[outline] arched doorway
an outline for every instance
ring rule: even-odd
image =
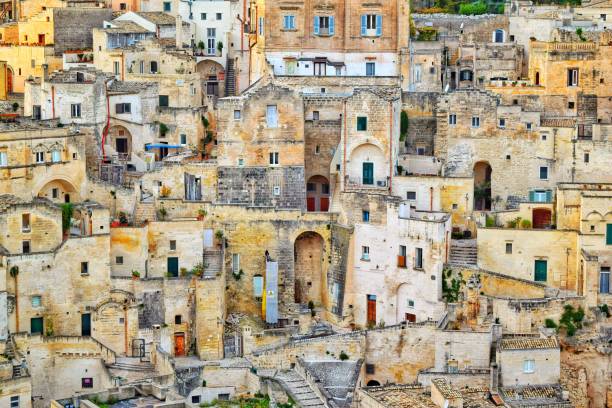
[[[546,228],[550,227],[552,218],[552,213],[550,209],[544,208],[536,208],[532,210],[532,224],[533,228]]]
[[[225,72],[222,65],[212,60],[205,59],[199,62],[196,67],[196,70],[200,75],[202,86],[203,94],[210,96],[225,96],[220,93],[220,89],[224,89],[223,85],[225,78]]]
[[[109,133],[109,142],[112,148],[118,155],[120,160],[129,160],[132,150],[132,138],[131,134],[128,129],[123,126],[115,125],[110,128]]]
[[[318,233],[309,231],[299,235],[295,241],[294,246],[294,270],[295,282],[294,299],[296,303],[307,304],[312,301],[316,305],[320,305],[323,300],[323,291],[325,288],[325,281],[323,277],[324,247],[324,239]]]
[[[388,173],[387,172],[388,167],[383,152],[378,146],[368,143],[360,145],[353,150],[350,155],[350,162],[348,166],[348,183],[355,185],[385,187],[387,182]]]
[[[492,168],[488,162],[481,161],[476,163],[474,167],[474,209],[481,211],[487,211],[491,210],[491,182]]]
[[[329,180],[323,176],[318,175],[310,178],[307,183],[307,211],[312,212],[317,211],[326,212],[329,210],[330,190]]]
[[[55,203],[59,203],[78,202],[79,196],[73,184],[66,180],[60,179],[55,179],[48,182],[38,191],[37,196],[49,199],[50,200]]]
[[[417,313],[415,307],[415,298],[419,290],[413,285],[409,283],[402,283],[397,290],[397,323],[405,321],[412,322],[416,322],[417,318]]]
[[[376,386],[380,386],[380,383],[376,380],[371,380],[367,382],[367,386],[370,387]]]

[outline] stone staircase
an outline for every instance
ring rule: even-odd
[[[125,357],[117,357],[115,363],[106,366],[110,369],[122,370],[127,371],[138,371],[140,372],[155,371],[154,365],[149,362],[141,362],[139,358]]]
[[[470,266],[477,266],[477,243],[475,239],[467,239],[465,240],[451,240],[449,263],[452,264]]]
[[[285,389],[292,398],[294,398],[298,406],[304,408],[309,408],[313,407],[318,408],[327,408],[325,404],[313,390],[304,378],[294,370],[287,371],[278,371],[274,377]]]
[[[134,217],[134,223],[137,225],[144,223],[146,221],[155,221],[157,218],[155,203],[154,201],[137,201],[135,206]]]
[[[236,96],[235,83],[235,77],[234,60],[228,57],[226,66],[225,87],[225,96]]]
[[[204,276],[213,277],[221,273],[222,269],[222,254],[221,250],[208,248],[204,250],[204,266],[205,264],[204,272]]]

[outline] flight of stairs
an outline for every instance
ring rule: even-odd
[[[314,407],[317,408],[325,408],[326,406],[322,400],[318,397],[304,378],[294,370],[290,370],[288,371],[280,371],[274,376],[288,392],[295,400],[299,407],[308,408]]]
[[[111,369],[129,371],[150,372],[155,371],[154,365],[149,362],[141,362],[139,358],[123,357],[117,357],[115,363],[107,365],[108,368]]]
[[[222,269],[222,254],[220,250],[216,249],[204,249],[204,266],[205,264],[204,272],[204,276],[213,277],[220,273]]]
[[[235,85],[235,77],[234,60],[229,58],[228,57],[227,61],[225,81],[225,96],[236,96]]]
[[[477,265],[477,244],[475,239],[467,239],[463,240],[451,240],[449,263],[458,265],[475,266]]]
[[[139,225],[147,221],[155,221],[157,218],[155,203],[154,201],[149,202],[139,201],[136,204],[134,215],[134,224]]]

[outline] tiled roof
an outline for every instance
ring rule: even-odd
[[[514,408],[523,408],[534,407],[553,406],[556,408],[569,408],[573,407],[571,402],[564,399],[562,388],[557,384],[551,384],[547,385],[520,386],[514,387],[504,387],[500,388],[500,395],[506,406]]]
[[[514,350],[537,349],[555,349],[560,348],[556,338],[553,337],[549,338],[540,338],[518,337],[515,338],[506,338],[501,340],[500,347],[501,350]]]
[[[553,118],[551,119],[542,119],[540,125],[540,127],[557,127],[574,128],[576,123],[576,119],[564,118]]]
[[[13,195],[7,194],[2,194],[4,195],[0,195],[0,213],[5,211],[13,205],[23,203],[25,203],[25,201]]]
[[[461,393],[451,387],[449,383],[443,378],[435,378],[431,380],[432,384],[436,386],[444,398],[449,399],[456,399],[461,398]]]
[[[151,22],[157,25],[175,25],[176,21],[175,17],[167,13],[161,12],[138,12],[137,14],[142,17]]]
[[[137,93],[150,87],[154,87],[158,84],[151,82],[147,82],[125,81],[113,81],[108,89],[110,93],[121,93],[128,94]]]
[[[114,26],[112,27],[105,28],[105,31],[115,33],[148,33],[151,32],[138,24],[131,21],[119,21],[115,20],[111,24]]]
[[[425,388],[421,387],[391,386],[384,386],[380,387],[368,388],[364,390],[369,395],[380,403],[383,407],[394,408],[436,408],[436,405],[431,401],[431,397]]]

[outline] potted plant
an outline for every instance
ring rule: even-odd
[[[112,229],[113,228],[116,228],[120,226],[121,226],[121,224],[119,220],[113,220],[110,225]]]
[[[215,233],[215,235],[218,241],[218,245],[221,246],[222,244],[223,237],[224,235],[222,230],[217,230]]]
[[[138,280],[140,277],[140,272],[136,270],[132,270],[131,274],[132,276],[132,280]]]
[[[204,51],[205,45],[203,41],[199,41],[197,46],[200,51],[199,55],[203,55]]]
[[[217,49],[220,55],[221,56],[222,56],[222,52],[223,48],[224,47],[223,42],[219,41],[217,44]]]
[[[200,222],[201,221],[206,217],[207,213],[207,211],[205,209],[201,208],[197,210],[197,218]]]
[[[161,220],[165,220],[165,219],[167,215],[167,210],[163,207],[161,207],[159,211],[159,215]]]
[[[171,188],[165,185],[161,187],[160,192],[160,196],[164,198],[169,196],[171,192]]]
[[[120,226],[127,226],[128,224],[128,218],[126,213],[122,211],[120,212],[119,213],[119,222]]]

